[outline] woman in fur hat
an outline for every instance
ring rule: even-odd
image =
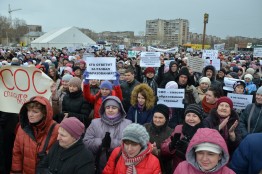
[[[131,120],[133,123],[137,123],[143,125],[146,123],[150,123],[152,121],[153,113],[153,109],[155,102],[155,98],[153,90],[146,84],[144,83],[137,85],[133,90],[131,94],[131,105],[132,105],[129,109],[127,115],[127,119]]]

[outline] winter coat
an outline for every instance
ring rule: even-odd
[[[256,85],[251,81],[251,82],[247,83],[245,82],[246,85],[246,89],[249,89],[245,91],[247,91],[247,94],[251,94],[251,93],[256,91],[257,89]]]
[[[126,118],[130,120],[134,123],[135,123],[136,118],[134,117],[137,117],[137,121],[136,123],[143,125],[146,123],[150,123],[152,121],[153,115],[153,107],[152,109],[140,111],[138,107],[136,106],[131,106],[128,111],[127,116]]]
[[[174,61],[171,61],[169,65],[169,71],[164,74],[162,80],[160,84],[160,88],[165,88],[165,85],[170,81],[176,81],[177,75],[178,77],[178,72],[179,68],[178,63]],[[175,63],[177,66],[177,70],[176,72],[172,72],[171,69],[171,68]]]
[[[159,130],[153,126],[153,123],[148,123],[144,125],[146,129],[149,134],[150,139],[150,143],[156,143],[156,146],[159,152],[158,151],[158,156],[157,156],[159,160],[161,166],[161,170],[163,174],[171,174],[172,165],[171,163],[171,159],[169,158],[164,157],[161,152],[161,146],[162,142],[170,136],[173,130],[167,126],[167,125],[163,127]]]
[[[239,124],[241,131],[243,139],[247,134],[252,133],[262,133],[262,105],[260,104],[255,103],[247,105],[247,106],[241,114],[240,117],[240,124]],[[248,132],[248,124],[249,114],[251,118],[250,123],[250,132]],[[253,105],[255,106],[254,110],[251,116],[250,113],[251,115],[251,110]]]
[[[201,90],[199,86],[196,88],[200,101],[202,101],[205,96],[205,93]]]
[[[52,120],[53,116],[53,111],[49,101],[45,98],[41,96],[36,96],[24,104],[21,109],[19,114],[20,118],[20,125],[18,129],[14,145],[13,151],[12,168],[11,170],[14,174],[16,172],[18,173],[35,174],[35,170],[38,162],[37,154],[42,151],[50,127],[56,122]],[[31,102],[36,101],[40,103],[46,107],[47,113],[43,121],[39,125],[35,126],[31,125],[28,120],[26,104]],[[56,125],[52,133],[47,147],[47,152],[50,148],[56,141],[58,133],[58,125]]]
[[[90,123],[90,121],[88,118],[89,115],[92,109],[90,104],[84,99],[83,94],[81,90],[79,90],[79,91],[71,93],[69,93],[64,97],[62,105],[62,112],[64,113],[68,113],[68,117],[75,117],[79,119],[85,126],[87,128]]]
[[[102,173],[103,174],[123,174],[127,173],[127,167],[125,164],[125,162],[123,156],[121,155],[118,157],[119,154],[121,153],[121,147],[118,147],[114,149],[111,155],[105,168]],[[135,166],[137,173],[138,174],[161,174],[161,171],[159,161],[153,154],[149,153],[140,163]],[[116,160],[117,156],[119,160]],[[149,142],[149,146],[151,146],[151,145]]]
[[[205,76],[206,78],[206,71],[209,69],[211,69],[213,73],[212,72],[212,76],[210,80],[211,81],[211,85],[213,86],[217,86],[218,87],[219,86],[222,90],[222,86],[223,86],[221,82],[217,80],[216,79],[216,70],[214,66],[210,65],[206,66],[203,70],[203,74],[202,72],[204,78]]]
[[[45,162],[46,162],[46,166],[44,165],[38,167],[44,168],[48,168],[50,173],[55,174],[86,174],[88,170],[88,174],[94,174],[95,168],[94,162],[94,158],[91,152],[87,149],[86,148],[81,139],[80,138],[77,142],[67,149],[62,148],[59,144],[59,142],[57,142],[53,145],[48,154],[48,156]]]
[[[231,163],[230,164],[230,168],[236,172],[238,174],[257,174],[261,171],[262,167],[262,162],[261,158],[262,154],[262,147],[261,149],[262,141],[262,133],[255,133],[247,136],[246,137],[235,151],[232,157]]]
[[[101,108],[102,100],[101,93],[100,91],[94,95],[91,93],[90,89],[90,85],[88,84],[84,84],[84,88],[83,93],[85,99],[92,104],[94,104],[94,118],[100,118],[99,112],[100,106]],[[122,102],[123,97],[122,96],[122,92],[120,86],[114,86],[114,90],[112,90],[110,95],[113,96],[117,96]]]
[[[227,144],[230,155],[232,155],[234,151],[238,146],[240,143],[242,139],[242,136],[241,131],[239,125],[238,125],[235,130],[235,133],[236,137],[235,141],[231,141],[229,137],[229,133],[228,132],[224,132],[224,129],[221,129],[219,132],[222,136],[226,142]],[[205,127],[218,130],[220,122],[218,113],[217,113],[216,109],[212,109],[210,112],[209,116],[204,119],[203,121],[204,127]],[[237,119],[239,122],[239,117],[237,113],[233,110],[231,110],[231,115],[228,117],[230,117],[226,126],[228,131]]]
[[[125,82],[121,84],[121,88],[122,92],[123,100],[122,102],[125,110],[127,112],[131,105],[130,102],[131,94],[133,90],[136,85],[141,84],[135,79],[130,83]]]
[[[108,96],[103,102],[99,111],[101,116],[101,118],[95,119],[93,119],[90,125],[87,129],[83,140],[88,149],[93,153],[96,158],[99,158],[99,170],[102,171],[102,170],[106,164],[107,160],[107,153],[111,153],[113,149],[120,145],[124,128],[128,125],[132,123],[129,119],[125,119],[126,114],[124,110],[120,100],[117,97],[113,96]],[[117,102],[118,102],[121,107],[120,112],[120,118],[117,120],[110,120],[104,115],[105,111],[104,105],[107,100],[110,100],[108,99],[113,99]],[[103,149],[102,153],[98,155],[98,152],[102,149],[101,145],[106,132],[110,132],[111,141],[110,148],[108,149]]]
[[[195,134],[191,140],[188,146],[186,154],[186,161],[184,161],[179,164],[174,172],[174,174],[203,174],[206,172],[202,172],[199,168],[196,159],[195,147],[199,144],[206,142],[212,143],[218,145],[222,148],[223,153],[222,154],[221,159],[218,163],[217,168],[212,172],[209,173],[212,174],[235,174],[233,171],[226,166],[228,162],[229,158],[229,155],[226,143],[216,130],[203,128],[200,128]]]

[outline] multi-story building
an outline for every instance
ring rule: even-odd
[[[164,20],[161,19],[158,19],[154,20],[147,20],[146,23],[146,38],[148,42],[152,41],[157,40],[163,43],[172,43],[172,45],[181,45],[187,42],[188,41],[189,25],[189,21],[185,19]]]

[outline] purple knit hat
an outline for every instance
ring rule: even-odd
[[[100,86],[100,90],[102,88],[110,89],[108,90],[112,91],[112,83],[110,81],[106,80],[102,82]]]
[[[79,139],[84,132],[85,131],[85,127],[83,123],[81,121],[74,117],[70,117],[68,118],[62,119],[64,120],[60,123],[60,127],[61,127],[67,131],[70,135],[76,139]]]

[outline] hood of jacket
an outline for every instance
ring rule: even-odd
[[[203,70],[203,77],[206,77],[206,71],[210,69],[213,73],[212,74],[212,80],[215,80],[216,74],[216,70],[214,66],[210,65],[206,66]]]
[[[175,73],[171,71],[171,67],[175,64],[177,65],[177,71],[175,72],[178,72],[179,67],[177,62],[175,61],[171,61],[169,65],[169,72],[171,73]]]
[[[229,159],[229,154],[227,146],[225,141],[218,131],[214,129],[204,128],[199,128],[191,140],[188,146],[186,154],[186,159],[190,165],[197,169],[199,168],[197,163],[196,158],[195,147],[199,144],[206,142],[212,143],[217,145],[221,147],[222,151],[223,151],[221,155],[222,155],[217,167],[215,171],[212,172],[214,172],[219,170],[228,163]]]
[[[38,102],[43,105],[45,106],[47,114],[46,115],[43,121],[44,123],[42,129],[48,128],[50,123],[52,122],[53,116],[53,110],[51,105],[49,101],[49,100],[42,96],[34,96],[36,97],[32,97],[30,100],[23,104],[23,105],[20,111],[19,115],[21,127],[23,130],[26,127],[30,126],[27,114],[27,109],[26,105],[32,102]]]
[[[114,96],[110,96],[106,97],[103,101],[99,110],[99,111],[101,117],[105,112],[105,108],[104,106],[107,100],[115,100],[120,106],[120,113],[123,119],[124,118],[126,117],[126,113],[122,104],[122,103],[118,97]]]

